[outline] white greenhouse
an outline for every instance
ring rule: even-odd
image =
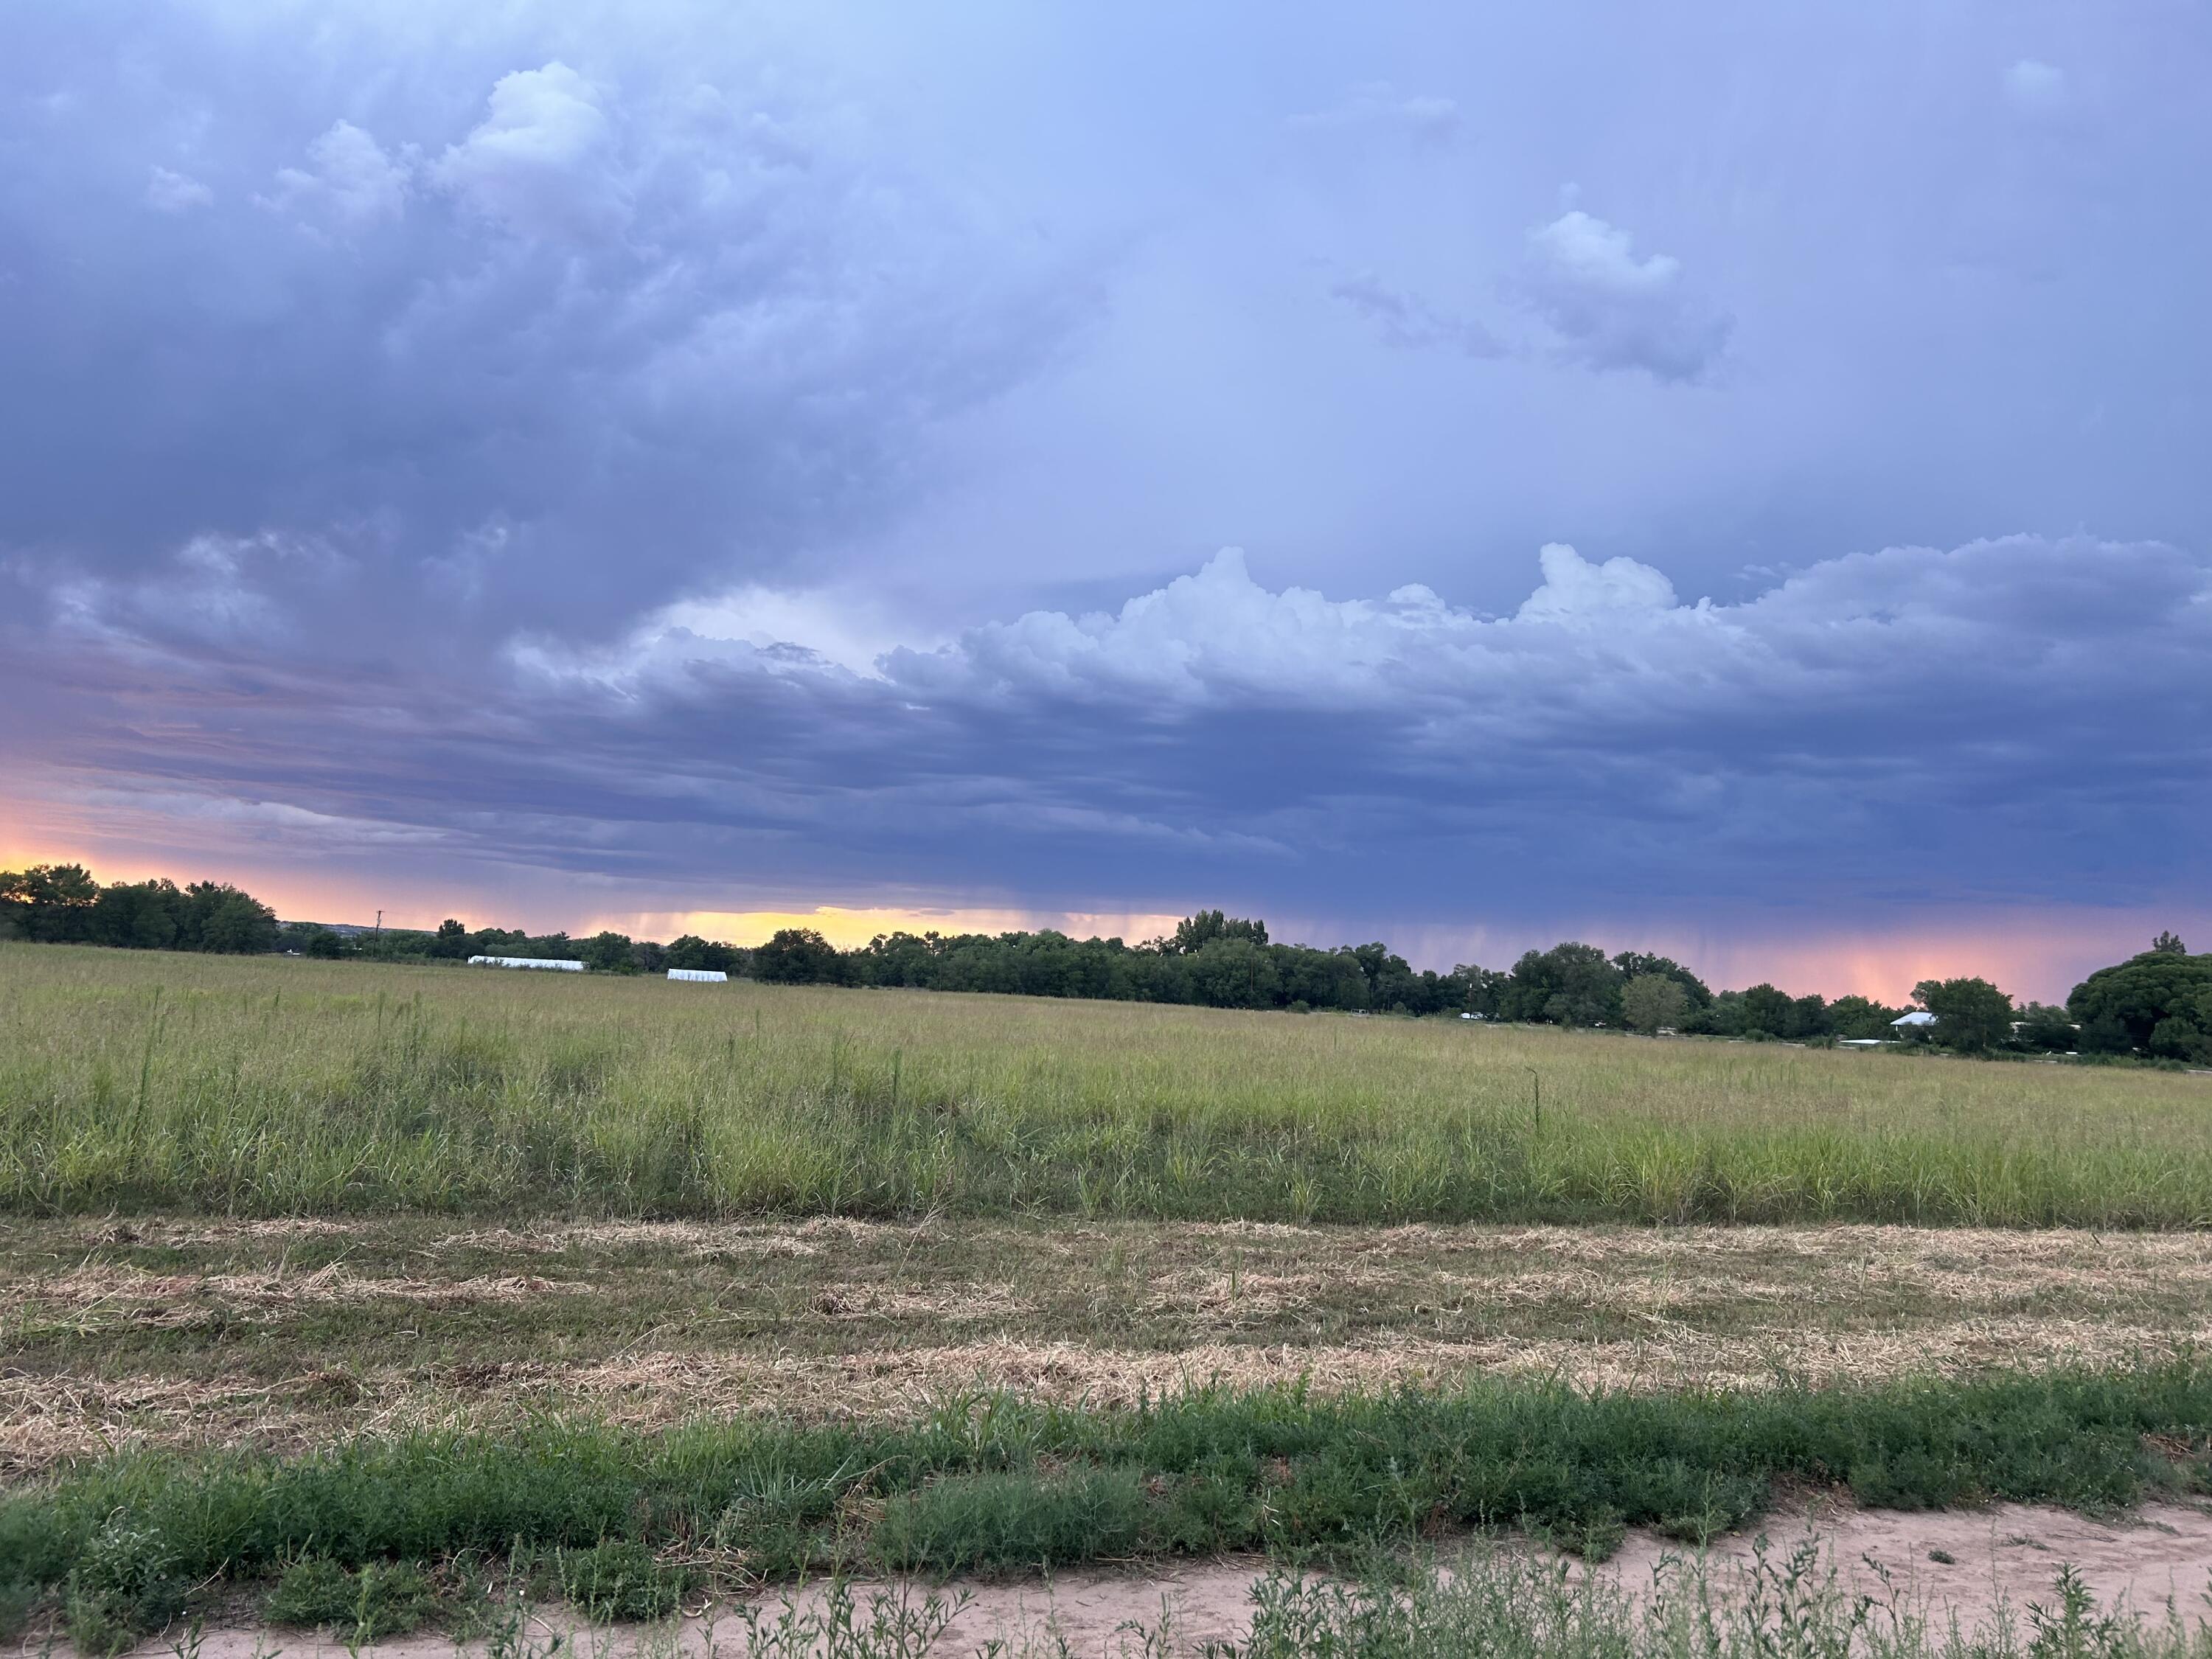
[[[671,981],[711,983],[726,982],[727,974],[723,971],[678,968],[667,969],[667,978]]]
[[[579,972],[584,971],[586,964],[577,960],[518,957],[478,955],[469,957],[469,964],[510,969]]]

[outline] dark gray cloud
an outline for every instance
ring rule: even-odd
[[[1437,905],[1531,919],[1578,907],[1729,901],[1774,906],[1844,889],[1895,904],[2179,898],[2212,873],[2198,826],[2212,801],[2212,566],[2166,546],[2014,538],[1821,560],[1745,603],[1683,602],[1658,570],[1547,546],[1540,585],[1510,614],[1484,617],[1413,586],[1365,600],[1259,585],[1234,551],[1110,614],[1035,613],[969,629],[941,647],[894,650],[863,675],[809,652],[651,628],[613,647],[529,650],[468,688],[420,689],[223,652],[172,629],[158,646],[88,611],[51,653],[70,714],[39,757],[50,788],[95,775],[105,798],[304,847],[427,850],[449,861],[611,874],[673,890],[731,883],[769,897],[832,889],[848,901],[988,890],[1074,909],[1119,895],[1165,902],[1224,885],[1283,908],[1318,889],[1340,906],[1401,902],[1409,868]],[[160,609],[191,614],[225,574],[212,550],[176,577]]]
[[[375,871],[390,884],[611,884],[697,901],[933,896],[1052,908],[1147,910],[1231,897],[1281,914],[1427,921],[1815,907],[1900,927],[1948,904],[2183,903],[2203,890],[2211,338],[2198,295],[2212,229],[2185,210],[2212,139],[2212,27],[2185,8],[2127,14],[1966,0],[1936,21],[1906,0],[1824,14],[1712,0],[1658,15],[1596,0],[1495,16],[1440,4],[1286,26],[1249,0],[1196,13],[534,0],[466,15],[427,0],[325,13],[155,0],[23,10],[0,73],[0,847],[113,839]]]
[[[514,27],[502,44],[338,89],[318,76],[274,76],[244,112],[222,102],[235,46],[210,15],[156,8],[142,38],[118,11],[39,24],[52,51],[12,53],[0,109],[8,305],[0,339],[7,442],[0,447],[0,544],[71,584],[157,570],[185,548],[227,548],[289,592],[305,625],[398,639],[501,636],[520,626],[591,632],[688,590],[790,569],[913,493],[912,447],[931,422],[985,401],[1050,363],[1090,301],[1086,280],[972,201],[957,201],[855,137],[852,116],[698,12],[679,50],[643,61],[610,32],[592,72],[543,52],[542,27]],[[272,17],[255,30],[255,58],[314,52],[308,19]],[[359,43],[361,67],[420,39],[425,17],[394,8],[388,36]]]

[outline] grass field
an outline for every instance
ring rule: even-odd
[[[185,1615],[325,1627],[354,1644],[432,1620],[521,1659],[512,1609],[550,1596],[594,1619],[659,1617],[703,1595],[824,1571],[972,1573],[1241,1551],[1382,1577],[1367,1593],[1273,1582],[1249,1626],[1251,1656],[1519,1651],[1609,1659],[1936,1656],[1937,1638],[1874,1638],[1842,1601],[1724,1626],[1686,1600],[1571,1602],[1513,1564],[1407,1577],[1408,1553],[1500,1528],[1601,1557],[1634,1527],[1695,1542],[1814,1492],[1848,1504],[2203,1503],[2212,1497],[2212,1085],[2193,1076],[1389,1020],[0,946],[0,1628],[56,1620],[83,1650],[116,1650]],[[2212,1638],[2083,1616],[2071,1635],[1972,1650],[2034,1659],[2212,1655]],[[845,1603],[851,1626],[768,1651],[919,1655]]]
[[[765,1213],[873,1217],[1067,1215],[1303,1222],[1860,1220],[1998,1226],[2198,1227],[2212,1221],[2212,1085],[2198,1077],[1411,1022],[887,992],[817,991],[0,945],[0,1205],[22,1214],[169,1208],[264,1215],[421,1211],[712,1218]]]

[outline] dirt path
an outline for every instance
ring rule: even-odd
[[[2106,1610],[2121,1608],[2158,1619],[2169,1600],[2193,1624],[2205,1618],[2212,1584],[2212,1515],[2193,1508],[2154,1504],[2128,1518],[2101,1520],[2038,1506],[2002,1505],[1978,1510],[1917,1514],[1850,1510],[1772,1516],[1760,1531],[1722,1540],[1707,1559],[1716,1583],[1731,1583],[1752,1559],[1759,1538],[1768,1540],[1770,1559],[1814,1536],[1846,1593],[1872,1595],[1924,1613],[1939,1635],[1954,1617],[1966,1630],[1987,1626],[2003,1607],[2021,1619],[2029,1603],[2050,1603],[2059,1568],[2070,1564]],[[1255,1558],[1186,1564],[1146,1573],[1082,1571],[1009,1583],[952,1583],[936,1593],[967,1600],[930,1652],[946,1659],[974,1654],[996,1641],[1007,1656],[1058,1654],[1057,1636],[1073,1656],[1118,1656],[1138,1651],[1131,1626],[1158,1627],[1166,1612],[1179,1650],[1241,1635],[1249,1626],[1250,1587],[1267,1569]],[[527,1641],[540,1654],[556,1636],[576,1659],[669,1659],[713,1653],[735,1659],[744,1652],[742,1629],[726,1611],[673,1628],[580,1627],[563,1608],[541,1609]],[[198,1659],[456,1659],[455,1644],[430,1632],[351,1650],[325,1636],[240,1625],[206,1631]],[[1684,1557],[1682,1547],[1647,1534],[1632,1534],[1617,1557],[1599,1570],[1634,1592]],[[174,1633],[137,1649],[137,1659],[177,1654]],[[917,1607],[933,1592],[927,1584],[891,1585]],[[800,1605],[819,1607],[819,1593],[809,1592]],[[58,1659],[76,1659],[66,1645],[54,1650]],[[481,1642],[459,1651],[482,1655]]]

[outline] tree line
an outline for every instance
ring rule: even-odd
[[[1662,956],[1570,942],[1525,953],[1509,969],[1417,969],[1381,942],[1328,949],[1271,940],[1266,922],[1205,910],[1182,921],[1171,934],[1136,944],[1044,930],[986,934],[893,932],[842,951],[813,929],[787,928],[751,948],[688,934],[662,944],[609,931],[582,939],[444,921],[434,931],[394,928],[345,935],[316,923],[280,923],[270,908],[227,884],[156,881],[101,885],[80,865],[0,872],[0,938],[143,948],[393,960],[463,960],[477,954],[576,960],[599,972],[657,975],[671,968],[711,969],[769,983],[915,988],[1303,1012],[1320,1010],[1425,1017],[1467,1013],[1488,1020],[1814,1043],[1900,1037],[1966,1053],[2067,1053],[2212,1064],[2212,954],[2193,955],[2169,932],[2129,961],[2093,972],[2061,1006],[2015,1002],[1991,981],[1971,977],[1923,981],[1914,988],[1912,1006],[1936,1016],[1933,1024],[1899,1030],[1892,1023],[1909,1011],[1860,996],[1792,995],[1769,983],[1716,992],[1685,965]]]

